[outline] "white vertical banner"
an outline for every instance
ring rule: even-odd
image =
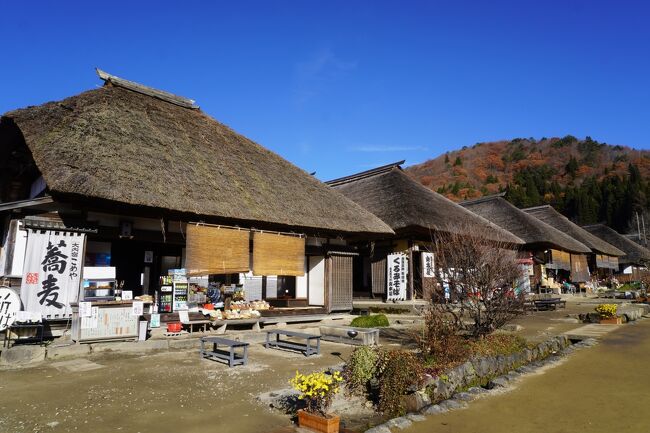
[[[422,270],[422,278],[435,278],[434,258],[434,254],[430,252],[421,252]]]
[[[20,295],[26,312],[39,312],[45,318],[61,318],[71,316],[70,302],[77,302],[79,291],[85,240],[85,234],[50,230],[32,230],[28,232],[27,244],[21,291]]]
[[[406,291],[408,271],[408,259],[405,253],[396,253],[387,256],[387,300],[406,300]]]

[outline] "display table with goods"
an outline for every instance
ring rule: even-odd
[[[97,301],[72,303],[72,324],[71,328],[73,342],[92,342],[110,340],[138,340],[140,332],[140,323],[145,310],[151,303],[146,296],[147,301],[139,299],[129,300]]]

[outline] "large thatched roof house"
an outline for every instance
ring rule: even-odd
[[[531,263],[532,269],[531,282],[533,286],[553,286],[559,275],[564,273],[572,282],[585,282],[589,280],[587,258],[583,254],[591,254],[591,249],[570,236],[537,218],[519,209],[504,199],[502,195],[485,197],[460,203],[466,208],[518,236],[526,242],[522,248],[530,253],[532,257]]]
[[[591,249],[570,236],[537,218],[519,209],[507,201],[501,196],[489,196],[461,203],[462,206],[517,236],[525,242],[524,248],[531,250],[546,249],[550,248],[579,254],[590,253]]]
[[[618,257],[623,256],[624,252],[594,235],[572,222],[549,205],[528,208],[523,210],[527,213],[554,227],[572,237],[591,249],[591,254],[588,255],[588,265],[590,270],[593,275],[597,274],[599,269],[602,269],[601,276],[609,274],[613,271],[618,269]]]
[[[647,249],[607,226],[603,224],[595,224],[582,227],[593,235],[614,246],[626,254],[618,259],[620,265],[627,266],[631,265],[642,266],[647,266],[650,262],[650,250]]]
[[[352,309],[351,248],[346,242],[352,237],[368,239],[393,235],[392,229],[378,217],[271,151],[236,132],[201,111],[194,101],[97,71],[105,86],[61,100],[7,112],[0,117],[0,141],[2,145],[0,163],[0,216],[4,217],[3,244],[0,276],[16,277],[24,289],[23,262],[11,259],[19,255],[14,247],[22,245],[29,255],[37,246],[29,242],[44,232],[86,232],[85,267],[112,268],[113,276],[136,295],[156,293],[169,270],[187,266],[187,276],[210,275],[210,284],[242,286],[247,300],[274,299],[279,307],[317,307],[325,311]],[[18,226],[38,230],[27,235]]]
[[[180,105],[172,99],[160,99],[166,93],[142,87],[108,76],[103,87],[59,101],[5,113],[0,120],[0,131],[4,152],[2,171],[6,173],[17,163],[7,155],[18,154],[33,158],[32,175],[42,174],[47,193],[62,201],[91,199],[110,206],[123,205],[142,207],[189,215],[218,222],[317,232],[342,233],[391,234],[391,229],[376,217],[276,154],[232,130],[190,104]],[[36,179],[25,179],[27,184],[21,198],[28,198],[28,184]],[[23,171],[29,163],[22,160]],[[1,200],[8,200],[5,192]]]
[[[493,240],[503,241],[515,245],[524,244],[521,239],[487,220],[471,212],[441,195],[428,189],[406,174],[401,167],[403,161],[326,182],[330,186],[377,216],[390,226],[398,236],[423,236],[426,241],[435,231],[448,231],[465,230],[465,234],[472,235],[467,230],[472,231]]]
[[[395,232],[395,236],[387,236],[381,241],[374,242],[365,249],[365,256],[357,258],[357,265],[368,278],[364,281],[359,281],[356,287],[363,287],[358,296],[385,296],[387,292],[386,270],[387,256],[402,253],[408,256],[409,265],[406,297],[426,297],[433,287],[432,279],[423,277],[422,257],[431,247],[431,243],[436,233],[449,232],[467,236],[467,241],[471,242],[480,239],[494,241],[505,244],[508,248],[515,248],[525,243],[516,236],[444,197],[426,188],[410,177],[401,169],[402,161],[326,182],[330,186],[377,216],[390,226]]]

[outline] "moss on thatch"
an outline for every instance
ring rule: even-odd
[[[259,222],[311,231],[325,230],[344,233],[372,233],[393,234],[389,227],[373,215],[289,162],[196,109],[184,108],[159,99],[119,87],[110,85],[62,100],[6,113],[0,120],[0,138],[18,128],[52,195],[81,198],[90,198],[219,218],[220,221]]]

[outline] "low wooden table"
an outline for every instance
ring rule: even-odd
[[[25,342],[38,342],[40,346],[43,344],[44,330],[44,322],[38,322],[36,323],[29,323],[19,324],[15,323],[5,330],[5,334],[3,343],[3,347],[7,348],[11,347],[11,338],[12,330],[27,329],[36,329],[36,336],[32,337],[19,337],[14,339],[14,345],[16,341]]]
[[[307,356],[321,353],[320,352],[320,342],[321,336],[293,331],[276,329],[267,331],[265,346],[267,348],[271,347],[278,348],[286,348],[301,351]],[[281,335],[293,338],[304,339],[306,343],[301,343],[280,339]],[[316,347],[311,344],[312,340],[316,340]],[[275,340],[270,339],[272,335],[275,335]]]
[[[248,360],[248,351],[249,343],[232,340],[220,337],[201,337],[201,343],[200,354],[202,358],[208,358],[216,360],[223,360],[228,361],[229,367],[233,367],[235,365],[246,365]],[[205,347],[205,343],[212,344],[212,350],[207,350]],[[238,348],[243,348],[243,352],[241,354],[234,351]],[[228,347],[228,350],[219,349],[219,345]]]

